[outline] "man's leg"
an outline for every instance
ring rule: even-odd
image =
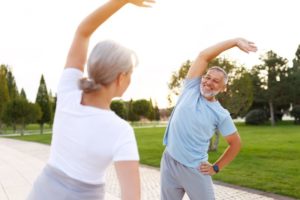
[[[196,169],[191,168],[187,168],[187,169],[186,173],[182,173],[182,179],[185,180],[183,184],[184,189],[191,200],[214,200],[215,198],[214,190],[211,176],[207,175],[204,175]]]
[[[185,192],[181,185],[177,182],[178,178],[176,176],[176,161],[171,158],[165,151],[162,156],[160,172],[161,174],[161,200],[182,200],[183,197]]]

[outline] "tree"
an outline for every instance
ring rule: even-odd
[[[250,110],[259,109],[266,110],[264,111],[269,112],[269,109],[267,99],[265,92],[265,89],[262,83],[260,76],[260,72],[257,66],[254,66],[251,70],[251,76],[253,92],[254,99],[251,107]]]
[[[8,68],[8,70],[6,76],[8,89],[10,100],[12,100],[18,98],[19,94],[15,80],[15,79],[12,73],[11,69]]]
[[[294,106],[291,112],[291,115],[295,118],[294,123],[296,124],[300,124],[300,105],[296,105],[298,106]]]
[[[160,111],[157,105],[157,103],[156,101],[154,108],[154,120],[159,121],[160,119]]]
[[[295,58],[293,60],[293,68],[295,71],[299,71],[300,69],[300,45],[299,45],[295,53]]]
[[[52,113],[50,123],[51,127],[52,126],[54,119],[55,112],[56,108],[57,98],[56,94],[54,97],[51,91],[50,89],[49,94],[49,98],[51,110],[51,115]]]
[[[137,100],[133,102],[132,107],[133,105],[132,109],[133,107],[133,112],[140,117],[147,117],[149,113],[150,107],[149,101],[148,101],[145,99],[139,99],[141,100]]]
[[[179,70],[174,72],[173,73],[171,77],[170,81],[168,84],[169,91],[168,100],[170,105],[172,105],[173,101],[173,96],[178,96],[180,93],[181,87],[182,89],[183,82],[192,63],[190,60],[187,60],[187,61],[183,63]]]
[[[300,105],[300,69],[300,46],[299,44],[298,48],[295,53],[295,57],[293,60],[293,65],[291,70],[291,74],[290,81],[292,87],[291,90],[292,98],[292,102],[293,106]]]
[[[112,102],[110,106],[111,110],[112,110],[120,117],[126,120],[127,116],[126,118],[126,109],[123,101],[119,100],[116,100],[112,101]]]
[[[279,56],[272,51],[268,51],[265,55],[261,56],[260,59],[263,63],[261,65],[257,65],[253,67],[252,71],[254,74],[255,80],[257,85],[254,88],[259,90],[255,91],[259,94],[259,97],[257,96],[261,101],[268,104],[268,109],[270,114],[271,124],[275,125],[276,114],[282,117],[284,110],[288,110],[291,97],[289,78],[289,69],[287,65],[288,60]]]
[[[152,100],[150,97],[149,104],[149,111],[147,115],[147,118],[152,121],[155,119],[154,107],[153,106]]]
[[[258,125],[263,124],[268,121],[268,120],[265,110],[259,109],[254,109],[247,113],[245,120],[245,123],[249,125]]]
[[[235,68],[236,72],[231,75],[231,79],[228,87],[226,91],[226,92],[219,94],[218,98],[221,104],[229,110],[232,117],[235,118],[240,117],[244,117],[247,113],[253,102],[253,91],[251,77],[250,73],[243,67]]]
[[[46,123],[50,123],[52,118],[52,114],[51,105],[47,89],[46,84],[44,78],[44,76],[42,75],[40,80],[40,84],[38,90],[36,100],[36,105],[37,103],[40,107],[42,112],[42,116],[38,122],[40,125],[40,132],[42,135],[43,131],[45,122]]]
[[[24,89],[22,87],[20,94],[20,98],[24,99],[24,100],[28,101],[27,98],[27,96]]]
[[[6,103],[8,103],[9,99],[9,93],[7,83],[6,77],[7,73],[7,69],[5,65],[0,65],[0,116],[1,116],[5,107]],[[0,133],[1,131],[2,123],[0,119]]]
[[[133,102],[135,102],[131,99],[128,103],[127,101],[127,120],[132,121],[130,122],[137,121],[139,120],[139,116],[134,113],[133,108]]]
[[[37,121],[41,116],[42,114],[39,106],[35,104],[29,103],[29,102],[25,100],[20,98],[16,98],[9,102],[5,108],[2,115],[2,119],[6,124],[14,126],[13,127],[14,131],[16,131],[16,129],[17,125],[21,125],[21,135],[23,135],[25,127],[28,123],[32,123]]]

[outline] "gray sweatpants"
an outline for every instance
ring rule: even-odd
[[[210,176],[201,174],[197,169],[193,168],[187,167],[183,165],[171,157],[167,151],[165,150],[162,157],[160,170],[161,172],[161,200],[181,200],[186,192],[191,200],[214,200],[215,198],[212,180]]]
[[[28,200],[104,200],[104,184],[95,185],[81,182],[72,178],[68,176],[63,172],[53,167],[46,165],[46,166],[35,182],[33,187],[27,199]]]

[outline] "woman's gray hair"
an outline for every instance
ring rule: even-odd
[[[80,79],[79,83],[79,87],[85,92],[90,92],[98,90],[103,86],[108,85],[114,81],[120,73],[126,73],[131,71],[137,64],[137,57],[135,53],[131,50],[115,42],[110,40],[106,40],[98,43],[94,48],[91,53],[88,60],[87,67],[88,74],[88,78],[84,78]]]
[[[208,70],[208,71],[213,70],[215,70],[223,73],[224,77],[224,80],[225,86],[228,82],[228,75],[224,69],[218,66],[212,66],[214,67],[210,67]]]

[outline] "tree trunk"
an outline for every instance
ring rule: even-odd
[[[17,127],[16,123],[13,123],[12,125],[13,129],[13,133],[16,133],[17,128],[16,125]]]
[[[40,124],[40,134],[43,134],[44,124]]]
[[[216,131],[215,134],[215,136],[210,139],[209,152],[213,151],[217,151],[219,142],[219,137],[220,135],[218,131]]]
[[[271,125],[274,126],[275,124],[275,122],[274,109],[273,102],[271,101],[269,101],[270,114],[271,120]]]
[[[22,124],[21,127],[21,136],[25,136],[24,135],[25,124]]]
[[[216,152],[218,150],[218,146],[219,142],[220,134],[217,130],[215,133],[215,137],[214,146]]]

